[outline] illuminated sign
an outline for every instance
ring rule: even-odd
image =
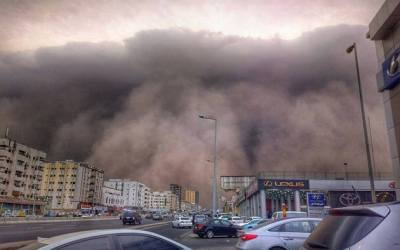
[[[309,189],[309,181],[307,180],[291,180],[273,179],[267,179],[263,180],[263,187],[267,189],[284,189],[301,190],[305,190]]]

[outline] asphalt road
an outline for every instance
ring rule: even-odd
[[[5,224],[0,224],[0,243],[6,243],[22,241],[34,240],[38,237],[50,237],[62,234],[80,231],[99,229],[137,228],[139,226],[131,225],[125,225],[124,227],[119,219],[112,220],[97,220],[75,221],[59,222],[41,223],[43,222],[33,223]],[[151,225],[152,223],[156,223],[160,221],[143,220],[143,225],[148,225],[139,229],[150,231],[164,236],[181,243],[193,249],[198,250],[208,249],[211,250],[215,249],[222,250],[233,250],[238,239],[232,238],[225,238],[203,239],[191,233],[191,229],[175,229],[171,228],[170,224],[165,225]]]

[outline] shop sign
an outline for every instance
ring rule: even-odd
[[[281,189],[300,190],[305,190],[309,189],[309,181],[307,180],[294,180],[274,179],[265,179],[263,182],[263,187],[266,189]]]
[[[327,202],[326,195],[323,193],[307,193],[307,208],[308,216],[313,218],[324,217],[325,212],[324,208],[326,205],[326,200]]]

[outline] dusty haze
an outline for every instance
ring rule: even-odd
[[[371,123],[376,168],[380,171],[390,171],[383,107],[375,82],[376,63],[373,43],[365,39],[366,27],[341,25],[317,29],[289,41],[278,39],[249,39],[208,32],[194,32],[183,29],[151,30],[140,32],[123,43],[70,43],[60,47],[45,47],[34,51],[0,54],[0,128],[10,127],[12,137],[23,143],[46,151],[50,160],[73,159],[79,161],[86,160],[105,170],[106,177],[138,179],[154,189],[167,189],[169,183],[178,183],[200,190],[202,204],[208,204],[209,197],[213,136],[213,122],[197,118],[200,112],[218,116],[218,159],[221,175],[254,174],[259,171],[278,170],[304,170],[343,171],[343,163],[348,162],[351,171],[367,171],[359,104],[356,89],[353,55],[347,55],[344,49],[354,41],[358,42],[362,77],[366,96],[367,110]]]

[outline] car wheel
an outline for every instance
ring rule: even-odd
[[[238,230],[235,235],[236,238],[239,238],[240,236],[240,234]]]
[[[212,230],[210,230],[206,232],[206,235],[208,239],[212,239],[214,236],[214,234]]]

